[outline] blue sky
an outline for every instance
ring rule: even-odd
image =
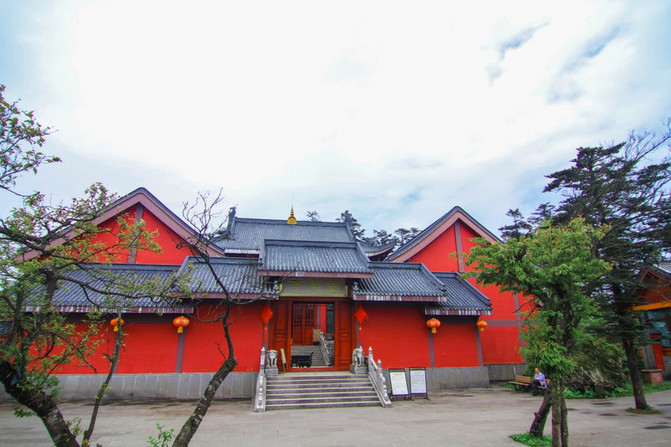
[[[493,231],[508,222],[505,212],[512,207],[529,214],[539,203],[554,199],[541,194],[548,173],[566,167],[578,147],[624,140],[630,131],[658,131],[671,113],[671,1],[469,2],[244,2],[96,1],[13,2],[0,0],[0,83],[7,85],[6,98],[21,99],[22,108],[34,110],[42,123],[55,129],[44,150],[61,156],[65,163],[45,168],[37,177],[25,179],[24,188],[42,190],[56,202],[81,193],[88,184],[99,180],[121,195],[143,185],[176,212],[199,191],[223,189],[227,206],[238,205],[238,216],[285,218],[293,202],[298,218],[315,209],[324,220],[333,220],[348,208],[367,230],[424,227],[458,204]],[[4,212],[11,199],[3,198]]]

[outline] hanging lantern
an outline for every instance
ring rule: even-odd
[[[177,329],[178,334],[179,333],[183,333],[184,328],[188,326],[190,324],[190,320],[184,316],[178,316],[180,317],[176,317],[173,321],[173,325],[178,328]]]
[[[478,320],[478,321],[476,324],[480,331],[484,331],[487,326],[487,322],[483,320]]]
[[[123,326],[125,323],[123,319],[116,317],[118,318],[115,318],[110,321],[110,325],[114,328],[114,332],[118,332],[120,326]]]
[[[426,323],[427,327],[431,329],[431,333],[434,334],[436,333],[436,329],[441,326],[441,322],[438,319],[434,318],[430,318]]]
[[[354,313],[354,315],[356,319],[360,326],[368,317],[368,316],[364,309],[362,305],[359,305],[357,309]]]
[[[273,316],[273,313],[268,303],[266,302],[261,312],[260,313],[260,317],[263,323],[266,325]]]

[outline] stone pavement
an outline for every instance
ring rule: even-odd
[[[253,413],[250,401],[220,401],[213,404],[192,442],[191,446],[315,446],[518,446],[523,445],[510,440],[508,435],[527,431],[543,398],[495,386],[487,389],[449,390],[429,394],[431,399],[397,400],[392,408],[366,408],[269,411],[265,413]],[[637,415],[625,411],[633,405],[633,397],[598,400],[568,400],[570,441],[572,446],[671,446],[671,390],[647,395],[648,403],[662,412],[657,415]],[[148,435],[156,436],[155,423],[178,429],[192,410],[194,402],[147,401],[143,402],[117,402],[103,406],[94,435],[94,441],[106,447],[125,446],[147,446]],[[42,422],[35,417],[19,419],[12,414],[12,403],[0,403],[0,446],[51,446]],[[90,415],[91,406],[81,403],[64,403],[63,408],[67,418],[80,417],[84,420]],[[551,427],[548,419],[546,434],[550,434]]]

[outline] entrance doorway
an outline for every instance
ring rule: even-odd
[[[334,334],[335,308],[334,303],[308,303],[294,302],[292,308],[292,344],[304,346],[319,343],[320,339],[320,332],[328,340],[334,340]]]
[[[272,305],[274,316],[271,322],[270,347],[279,353],[283,350],[286,354],[287,367],[295,371],[318,368],[332,368],[338,370],[347,370],[351,363],[351,354],[353,347],[353,319],[351,311],[351,300],[339,298],[324,298],[282,297]],[[303,357],[311,354],[312,358]]]

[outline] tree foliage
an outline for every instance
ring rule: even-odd
[[[137,298],[159,298],[173,286],[157,281],[138,283],[135,279],[116,277],[93,267],[91,263],[107,263],[132,250],[159,250],[152,233],[145,231],[144,224],[121,216],[115,224],[101,229],[95,219],[117,199],[99,183],[89,187],[82,197],[56,205],[49,204],[42,193],[23,194],[18,191],[17,182],[23,174],[36,173],[41,165],[61,161],[58,157],[46,155],[34,149],[43,145],[49,130],[35,121],[32,112],[22,110],[2,97],[4,87],[0,85],[0,191],[22,197],[23,206],[11,210],[9,215],[0,217],[0,321],[4,322],[0,341],[0,381],[9,395],[31,412],[40,417],[56,445],[78,446],[77,435],[83,435],[82,444],[88,443],[92,435],[99,402],[105,390],[105,383],[98,396],[91,421],[86,431],[65,420],[58,406],[58,381],[54,373],[65,364],[72,363],[96,370],[89,357],[99,349],[102,313],[124,307]],[[80,289],[90,300],[90,307],[95,310],[85,318],[88,324],[77,326],[58,310],[55,299],[59,290],[64,287]],[[123,334],[120,330],[115,342],[115,353],[107,356],[111,362],[115,362]],[[108,243],[98,242],[104,232]]]
[[[479,283],[487,285],[498,285],[501,290],[524,294],[532,305],[532,309],[527,318],[525,354],[552,380],[551,390],[553,401],[553,445],[568,445],[568,424],[563,394],[566,379],[575,369],[574,353],[584,320],[590,318],[596,310],[594,299],[586,291],[590,283],[605,274],[609,269],[608,264],[594,257],[594,244],[606,234],[608,228],[594,228],[586,225],[582,219],[575,219],[562,226],[552,226],[515,238],[511,238],[504,243],[492,244],[483,239],[478,240],[479,245],[472,248],[466,263],[478,273],[471,273]]]
[[[669,145],[671,133],[668,121],[666,130],[659,138],[651,134],[631,135],[627,141],[607,147],[580,147],[570,167],[547,175],[551,182],[545,187],[545,192],[560,192],[564,198],[553,213],[553,223],[564,223],[580,215],[589,224],[597,226],[606,225],[611,229],[599,242],[596,248],[598,257],[611,265],[612,269],[602,280],[593,284],[592,292],[603,297],[601,303],[612,324],[606,326],[612,334],[620,339],[625,352],[637,409],[648,409],[638,368],[638,346],[644,334],[639,318],[629,310],[638,302],[642,285],[638,276],[647,266],[656,264],[671,254],[671,191],[668,184],[671,179],[671,161],[669,157]]]
[[[10,102],[4,98],[5,85],[0,85],[0,189],[19,195],[15,189],[17,178],[29,172],[35,174],[41,164],[47,164],[61,161],[59,157],[48,155],[36,150],[35,147],[41,147],[50,131],[50,127],[44,127],[37,122],[32,111],[21,110],[18,106],[18,101]]]

